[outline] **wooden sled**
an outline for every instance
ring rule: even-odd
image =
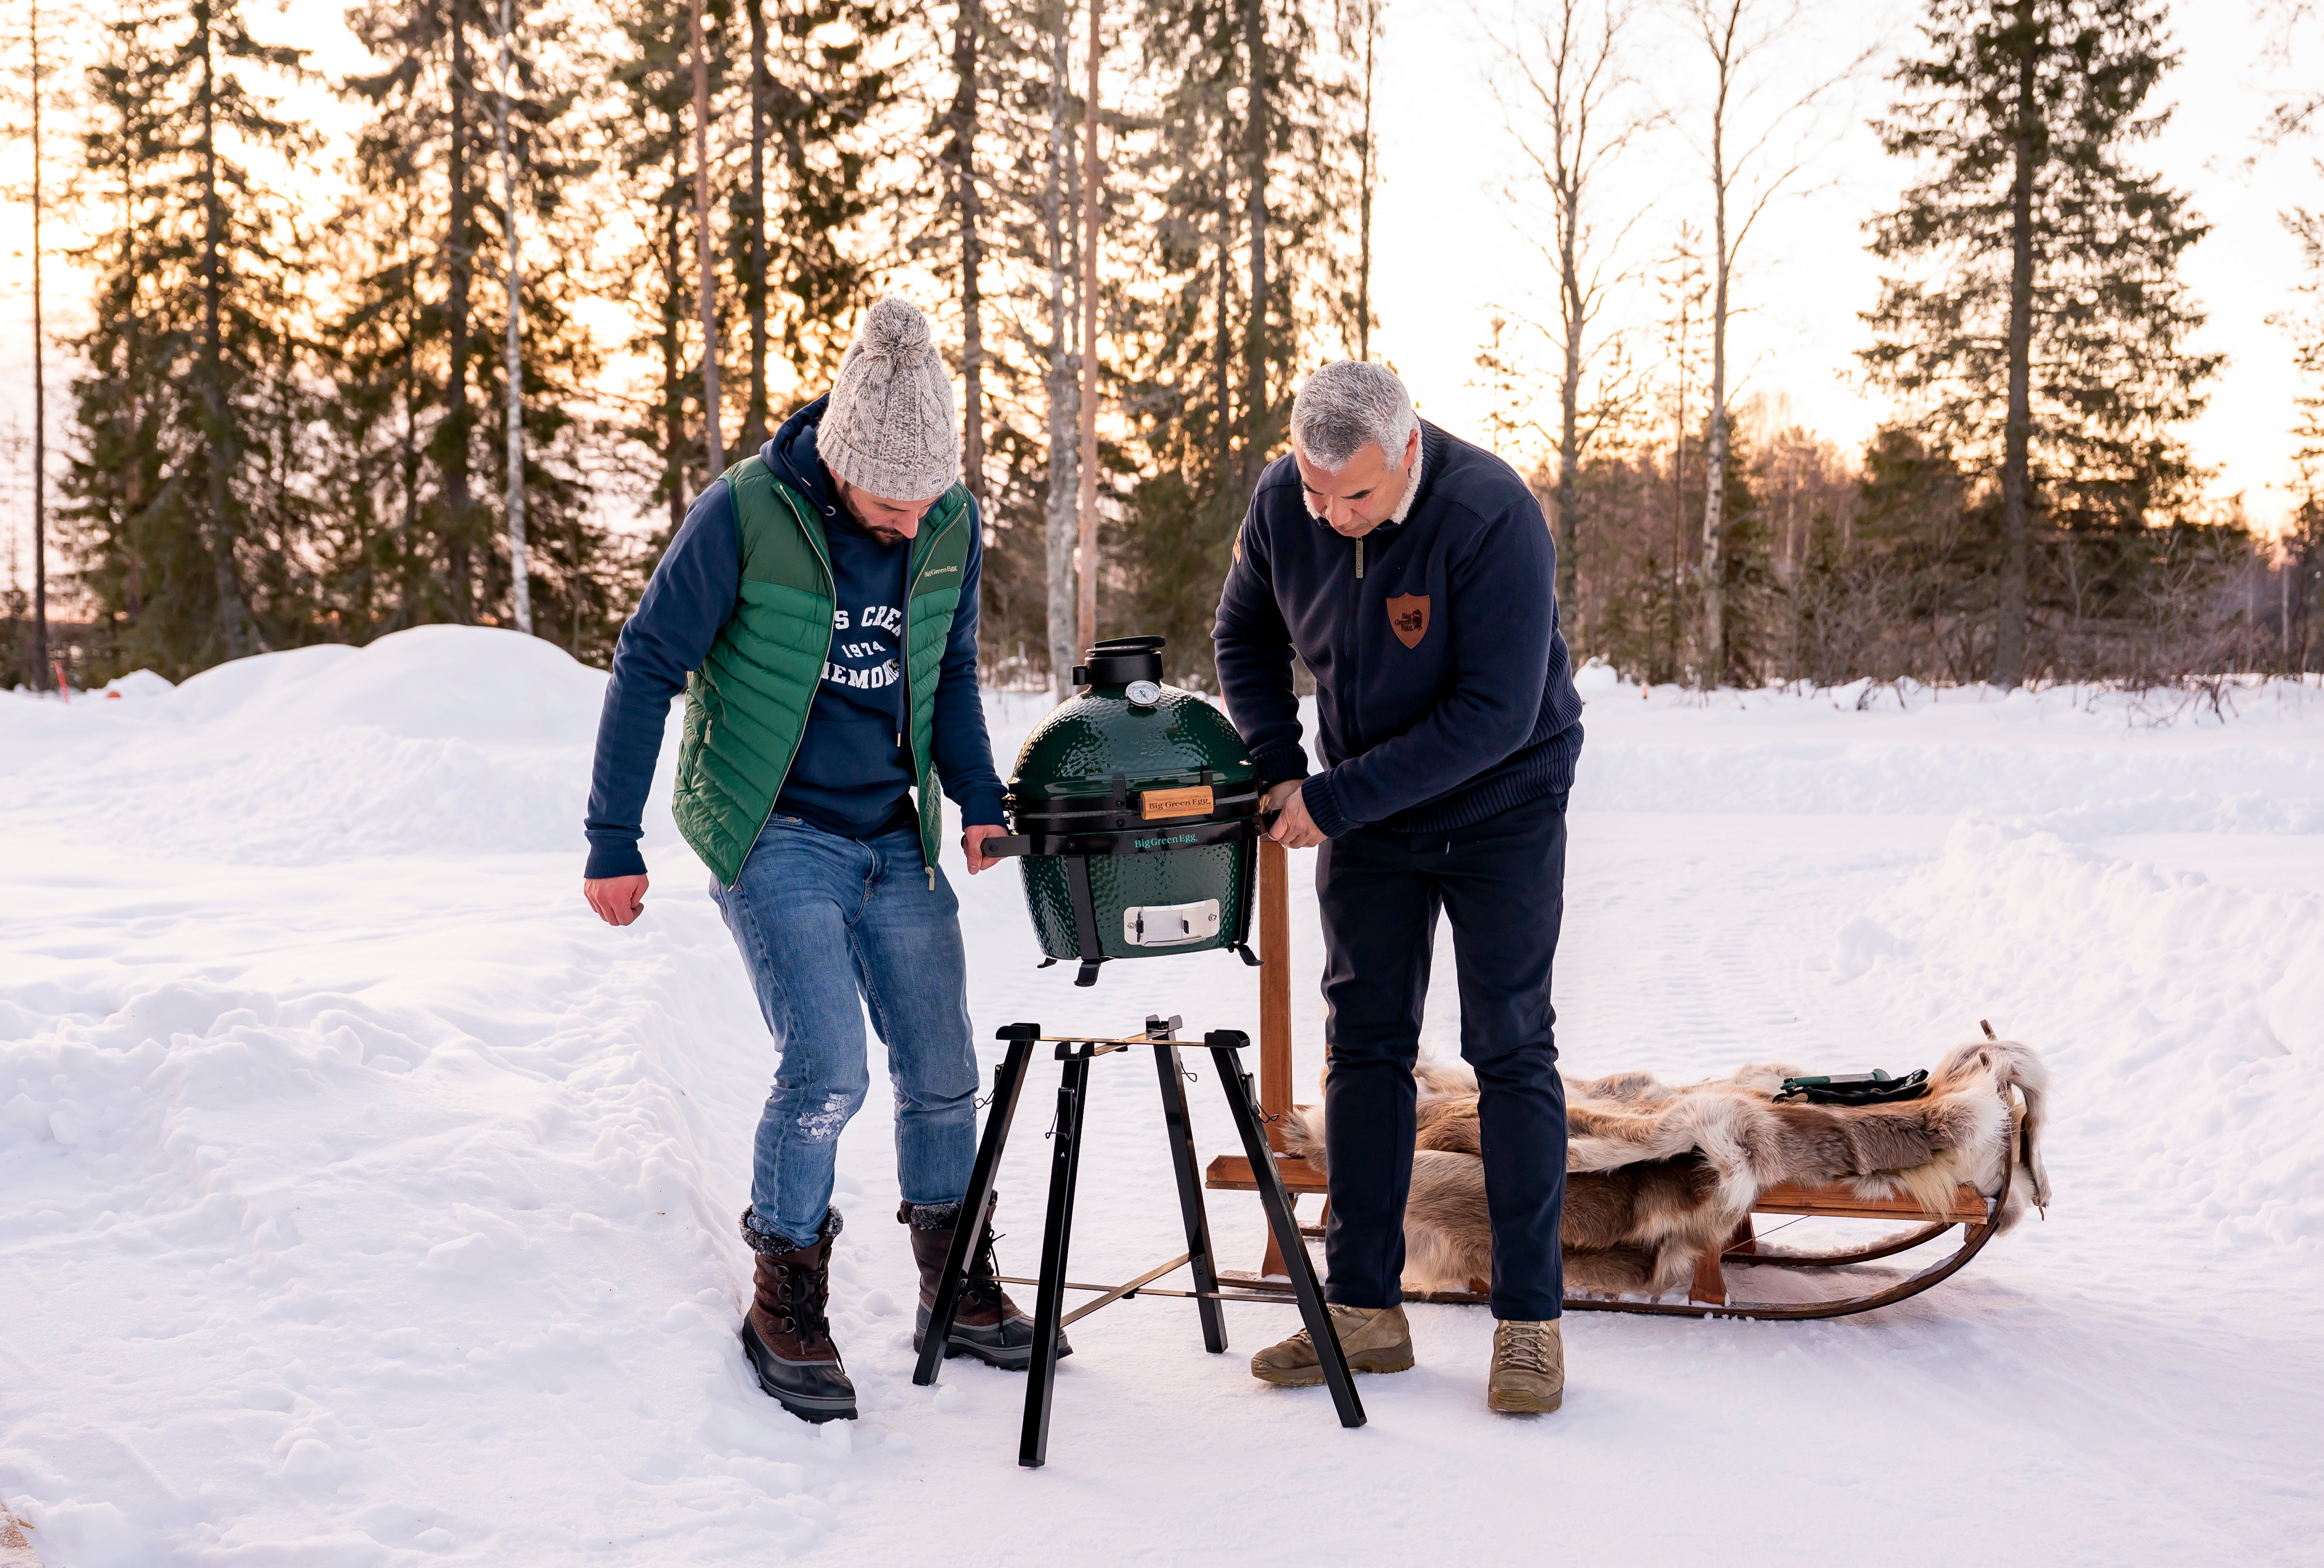
[[[1700,1259],[1685,1302],[1567,1295],[1564,1309],[1682,1316],[1789,1320],[1838,1317],[1874,1310],[1918,1295],[1960,1270],[1997,1234],[2019,1152],[2022,1127],[2015,1107],[1995,1191],[1985,1194],[1963,1184],[1941,1213],[1932,1213],[1909,1195],[1865,1199],[1845,1183],[1819,1187],[1783,1185],[1763,1190],[1725,1248]],[[1281,846],[1262,839],[1259,861],[1261,969],[1260,1106],[1282,1183],[1295,1207],[1304,1194],[1326,1194],[1325,1179],[1303,1159],[1282,1153],[1278,1119],[1292,1107],[1286,870]],[[1870,1263],[1923,1247],[1958,1225],[1961,1231],[1957,1246],[1919,1270],[1874,1289],[1808,1300],[1769,1302],[1734,1299],[1725,1275],[1732,1268],[1828,1270]],[[1907,1227],[1868,1242],[1821,1250],[1764,1250],[1751,1216],[1758,1214],[1898,1222]],[[1290,1300],[1290,1283],[1282,1256],[1271,1236],[1257,1270],[1220,1270],[1220,1284]],[[1206,1167],[1204,1186],[1215,1190],[1258,1191],[1250,1160],[1243,1156],[1219,1156]],[[1468,1290],[1412,1293],[1407,1299],[1461,1305],[1487,1305],[1487,1283],[1472,1280]],[[1321,1222],[1300,1226],[1303,1237],[1321,1239]]]

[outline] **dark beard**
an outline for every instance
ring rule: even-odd
[[[883,547],[892,547],[905,540],[906,536],[899,530],[869,521],[853,503],[852,496],[843,493],[839,497],[844,510],[853,523]]]

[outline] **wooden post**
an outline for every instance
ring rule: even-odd
[[[1279,1120],[1292,1106],[1293,1058],[1289,973],[1287,851],[1271,838],[1259,839],[1258,861],[1260,975],[1259,1107],[1266,1117],[1269,1147],[1278,1152],[1285,1147]]]
[[[1322,1192],[1322,1179],[1303,1160],[1285,1157],[1281,1120],[1293,1107],[1293,1046],[1289,964],[1290,947],[1287,855],[1283,846],[1270,839],[1260,838],[1257,863],[1260,1007],[1259,1098],[1267,1139],[1295,1213],[1303,1192]],[[1286,1259],[1270,1227],[1263,1259],[1255,1274],[1222,1269],[1218,1278],[1240,1286],[1278,1285],[1289,1276]],[[1236,1156],[1213,1158],[1206,1176],[1207,1186],[1230,1190],[1250,1190],[1256,1176]]]
[[[1292,1105],[1293,1050],[1290,1007],[1287,851],[1270,837],[1259,839],[1258,866],[1260,936],[1260,1003],[1259,1103],[1270,1150],[1279,1154],[1285,1147],[1281,1118]],[[1259,1270],[1260,1278],[1286,1277],[1289,1270],[1271,1229]]]

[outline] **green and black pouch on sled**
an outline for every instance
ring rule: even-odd
[[[1868,1074],[1798,1076],[1786,1078],[1774,1098],[1777,1101],[1801,1100],[1812,1104],[1861,1106],[1892,1103],[1922,1098],[1929,1093],[1927,1069],[1917,1070],[1903,1077],[1893,1077],[1877,1068]]]

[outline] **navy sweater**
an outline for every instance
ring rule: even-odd
[[[1415,835],[1454,830],[1571,787],[1583,732],[1555,600],[1554,545],[1540,506],[1518,475],[1499,458],[1424,421],[1420,490],[1402,525],[1384,525],[1359,541],[1342,537],[1308,511],[1294,459],[1281,457],[1262,473],[1237,541],[1213,634],[1222,696],[1267,783],[1303,778],[1302,798],[1319,829],[1333,838],[1366,824]],[[1323,771],[1312,773],[1302,742],[1291,661],[1295,650],[1314,675]]]
[[[776,809],[845,837],[871,837],[903,816],[912,776],[900,739],[907,725],[899,665],[909,543],[883,546],[855,524],[837,500],[814,444],[825,400],[818,400],[789,419],[760,452],[765,464],[821,512],[838,599],[830,655]],[[730,491],[722,480],[697,497],[619,640],[601,717],[586,822],[589,879],[643,873],[641,820],[670,702],[700,663],[740,599],[739,543]],[[939,779],[968,825],[1002,824],[1002,789],[992,761],[977,687],[976,632],[981,575],[981,520],[973,503],[963,526],[971,530],[962,589],[945,653],[934,715],[934,751]]]

